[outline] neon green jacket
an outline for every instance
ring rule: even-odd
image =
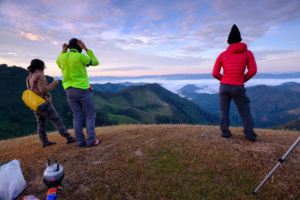
[[[88,56],[82,53],[80,53],[75,49],[70,49],[76,52],[71,52],[61,53],[58,57],[57,61],[56,62],[60,69],[61,69],[63,76],[63,86],[65,90],[70,87],[78,88],[82,89],[86,89],[90,88],[89,81],[86,68],[87,65],[96,66],[100,63],[98,61],[97,59],[92,51],[88,49],[86,53],[87,53]]]

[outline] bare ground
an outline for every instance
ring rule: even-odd
[[[102,145],[90,148],[80,148],[75,144],[65,144],[65,140],[56,132],[48,133],[50,142],[55,140],[58,144],[45,148],[41,148],[41,143],[37,135],[4,141],[0,141],[0,163],[6,162],[13,159],[19,159],[24,177],[27,182],[27,187],[17,199],[21,199],[26,195],[34,195],[41,199],[46,197],[47,189],[43,182],[43,172],[45,168],[45,163],[50,158],[57,159],[65,169],[65,176],[62,190],[58,192],[57,199],[168,199],[300,199],[300,167],[299,146],[294,150],[288,158],[261,189],[257,195],[253,197],[252,192],[277,162],[278,158],[282,156],[300,135],[298,132],[257,129],[258,139],[254,144],[246,140],[241,128],[230,128],[234,136],[228,139],[220,137],[219,127],[212,126],[190,125],[128,125],[124,126],[101,127],[96,129],[97,135],[96,139],[102,139]],[[73,130],[69,131],[74,135]]]

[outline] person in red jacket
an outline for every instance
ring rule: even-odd
[[[244,133],[249,141],[255,142],[257,135],[253,129],[253,120],[252,116],[250,112],[250,100],[246,94],[246,90],[244,87],[244,83],[251,79],[257,72],[257,67],[255,59],[253,53],[247,49],[247,45],[243,43],[240,43],[242,40],[238,27],[234,24],[228,37],[228,42],[229,46],[224,52],[220,54],[216,60],[213,70],[212,74],[214,78],[220,80],[219,96],[220,104],[220,129],[222,132],[222,137],[228,138],[232,136],[232,134],[229,129],[230,122],[229,117],[229,112],[231,100],[235,102],[243,122],[244,129]],[[223,76],[220,72],[223,66]],[[246,74],[245,73],[246,67],[248,70]]]

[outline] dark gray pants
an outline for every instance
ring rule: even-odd
[[[92,90],[90,89],[82,89],[70,87],[66,90],[67,98],[69,104],[73,113],[73,126],[75,133],[75,135],[78,145],[85,145],[85,144],[89,146],[94,144],[95,140],[95,116],[96,118],[95,110],[95,106],[92,94]],[[85,139],[85,137],[83,133],[82,116],[82,109],[84,110],[86,119],[86,125],[87,139]]]
[[[244,86],[221,84],[219,89],[220,111],[220,128],[224,136],[225,135],[231,135],[231,133],[229,129],[230,122],[229,115],[230,104],[232,99],[236,105],[243,122],[244,129],[244,133],[248,139],[255,139],[257,136],[253,129],[253,120],[252,116],[250,112],[250,100],[247,96],[246,94],[246,90]]]
[[[46,107],[41,111],[37,112],[34,112],[35,115],[37,120],[37,131],[41,140],[43,143],[47,143],[49,141],[48,140],[46,132],[47,120],[50,120],[53,124],[57,130],[60,134],[62,136],[68,139],[71,137],[69,132],[68,132],[66,128],[63,124],[63,122],[56,110],[54,106],[50,103],[47,103]]]

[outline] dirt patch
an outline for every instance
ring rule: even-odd
[[[293,115],[299,115],[300,113],[300,108],[296,108],[298,109],[291,110],[286,112]]]
[[[104,164],[102,163],[106,163],[100,160],[98,161],[94,161],[93,164],[95,165]]]
[[[144,156],[143,155],[140,148],[134,152],[134,155],[138,157]]]
[[[86,193],[90,191],[90,187],[86,186],[82,184],[79,186],[79,188],[77,192],[80,193]]]
[[[248,150],[258,152],[262,152],[269,153],[269,154],[273,152],[274,152],[275,148],[274,148],[273,144],[261,142],[257,142],[253,144],[241,145],[234,145],[237,146],[241,150]]]

